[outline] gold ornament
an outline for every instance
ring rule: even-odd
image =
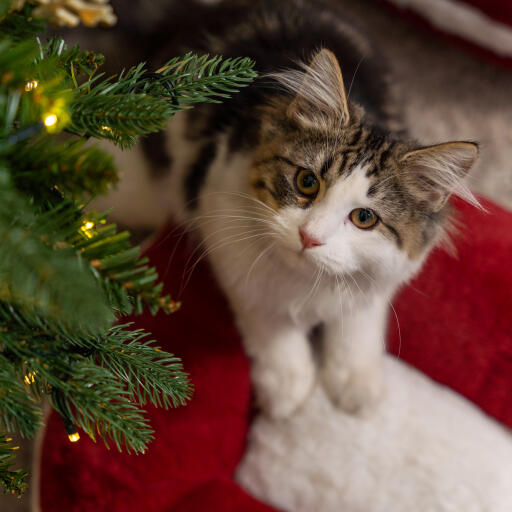
[[[38,5],[34,10],[35,16],[47,19],[57,26],[61,26],[72,27],[76,26],[81,22],[85,25],[91,27],[101,24],[109,26],[113,26],[116,22],[117,18],[107,0],[35,0]],[[12,10],[18,10],[22,8],[26,0],[16,0],[13,5]]]

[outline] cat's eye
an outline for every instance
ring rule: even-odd
[[[358,208],[353,210],[350,214],[350,219],[355,226],[361,229],[368,229],[374,226],[378,222],[379,218],[374,211],[368,208]]]
[[[302,195],[308,196],[312,196],[316,194],[319,190],[320,184],[314,172],[307,170],[300,170],[297,174],[295,179],[297,188]]]

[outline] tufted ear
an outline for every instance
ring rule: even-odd
[[[478,145],[471,142],[450,142],[446,143],[423,148],[406,153],[401,159],[401,163],[406,167],[405,178],[407,187],[418,199],[426,203],[432,211],[437,212],[444,206],[451,194],[456,195],[476,206],[480,205],[463,180],[478,158]]]
[[[328,120],[339,125],[346,125],[349,121],[349,112],[341,70],[336,57],[331,51],[324,49],[316,54],[308,65],[304,66],[304,71],[294,71],[282,75],[282,82],[297,94],[288,109],[288,115],[297,119],[306,125],[310,125]]]

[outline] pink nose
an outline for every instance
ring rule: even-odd
[[[325,245],[323,243],[312,237],[299,227],[299,232],[300,238],[303,248],[304,249],[308,249],[317,246]]]

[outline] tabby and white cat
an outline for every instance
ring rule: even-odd
[[[477,145],[470,142],[451,142],[423,148],[396,130],[389,114],[387,85],[379,70],[381,64],[364,39],[335,12],[316,2],[285,1],[279,2],[225,2],[203,15],[209,34],[197,48],[230,56],[250,56],[264,76],[223,105],[206,106],[176,116],[170,126],[167,149],[173,162],[167,185],[160,187],[178,220],[198,233],[218,280],[233,309],[247,351],[252,361],[252,379],[259,405],[272,417],[287,417],[303,404],[318,377],[335,404],[354,412],[377,398],[383,387],[379,371],[390,301],[398,287],[418,272],[431,249],[443,240],[452,215],[448,199],[453,193],[477,205],[463,180],[477,158]],[[323,325],[323,351],[316,362],[308,338],[314,326]],[[349,84],[343,81],[340,65]]]

